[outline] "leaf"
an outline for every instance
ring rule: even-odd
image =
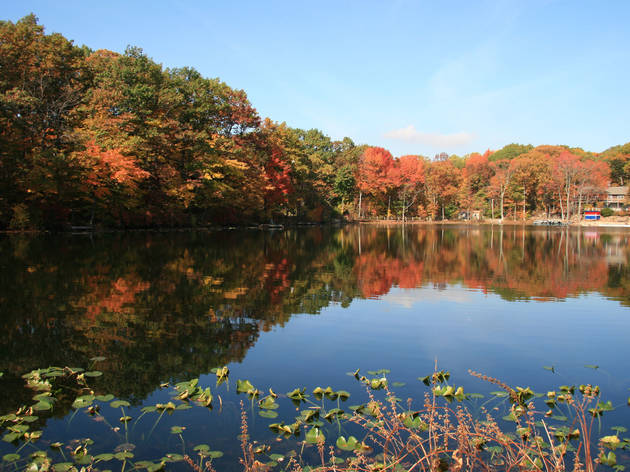
[[[195,451],[208,451],[210,450],[210,446],[206,444],[199,444],[192,449]]]
[[[219,458],[223,456],[224,455],[223,452],[219,451],[209,451],[209,457],[213,458]]]
[[[88,371],[90,372],[86,372],[83,374],[87,377],[98,377],[103,375],[104,374],[100,371]]]
[[[586,368],[593,369],[598,369],[599,367],[598,365],[594,365],[588,364],[583,366]]]
[[[93,395],[82,395],[84,396],[77,397],[73,403],[72,406],[73,408],[77,409],[89,406],[92,404],[95,398]]]
[[[97,395],[95,398],[95,399],[103,402],[107,402],[111,401],[114,397],[115,396],[111,394],[108,394],[104,395]]]
[[[106,358],[102,356],[96,356],[91,358],[90,357],[90,361],[97,362],[101,362],[105,360],[106,360]]]
[[[63,462],[65,463],[59,463],[55,464],[52,466],[54,471],[57,472],[66,472],[72,469],[74,469],[74,464],[67,462]]]
[[[12,442],[22,436],[22,434],[20,433],[8,433],[3,436],[2,440],[6,442]]]
[[[543,366],[543,369],[550,371],[553,373],[555,373],[555,367],[553,366]]]
[[[278,417],[278,413],[276,411],[270,410],[260,410],[259,412],[259,416],[272,419]]]
[[[255,390],[254,386],[253,386],[249,380],[239,380],[241,379],[237,380],[237,393],[248,393]]]
[[[105,453],[101,454],[94,456],[94,460],[99,461],[109,461],[113,459],[114,459],[114,454],[108,453]]]
[[[6,462],[14,462],[20,459],[20,455],[15,453],[8,453],[10,454],[5,454],[2,459]]]
[[[504,391],[494,391],[489,393],[492,395],[501,398],[507,397],[508,395],[508,393]]]
[[[171,434],[182,434],[185,428],[181,426],[172,426],[170,430]]]
[[[357,449],[359,445],[358,441],[357,440],[354,436],[351,436],[346,440],[344,436],[341,436],[337,439],[336,444],[338,448],[343,450],[350,451]]]
[[[326,441],[325,440],[325,436],[324,435],[318,427],[312,427],[307,433],[305,438],[308,443],[315,444]]]
[[[32,406],[33,410],[38,411],[44,411],[52,409],[52,404],[46,401],[41,401]]]
[[[341,390],[336,392],[338,396],[342,401],[345,401],[350,397],[350,393],[344,390]]]
[[[275,409],[279,408],[279,406],[271,395],[269,395],[260,400],[259,403],[260,408],[265,409]]]
[[[124,400],[118,400],[111,402],[110,405],[112,408],[129,407],[130,407],[130,403]]]
[[[135,457],[134,456],[134,454],[128,451],[122,451],[115,454],[114,453],[114,458],[121,461]]]
[[[618,436],[614,435],[610,435],[612,436],[607,436],[603,437],[600,439],[600,443],[604,446],[612,450],[614,450],[620,446],[621,442]]]

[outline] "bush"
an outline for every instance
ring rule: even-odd
[[[9,228],[13,230],[25,230],[31,228],[31,221],[28,210],[27,206],[21,203],[13,206],[13,215],[11,220],[9,224]]]
[[[601,216],[604,217],[608,217],[612,216],[615,212],[610,208],[606,207],[601,209]]]

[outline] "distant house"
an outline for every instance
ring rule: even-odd
[[[628,194],[629,186],[612,186],[607,188],[606,193],[606,197],[604,202],[604,206],[615,210],[619,210],[625,207]]]

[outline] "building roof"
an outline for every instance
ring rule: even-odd
[[[629,187],[627,186],[612,186],[607,188],[607,193],[610,195],[627,195]]]

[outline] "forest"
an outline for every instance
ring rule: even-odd
[[[600,154],[562,145],[533,145],[509,144],[501,149],[459,156],[441,153],[433,157],[414,155],[395,157],[384,148],[355,144],[349,137],[335,141],[318,129],[303,130],[260,117],[244,91],[233,89],[217,78],[206,78],[193,68],[166,68],[147,57],[139,47],[128,47],[124,53],[78,47],[59,33],[47,34],[33,14],[16,22],[0,21],[0,229],[62,229],[86,225],[113,228],[188,227],[271,222],[314,222],[372,217],[438,220],[476,213],[485,217],[520,219],[545,214],[568,220],[595,204],[608,185],[625,185],[630,177],[630,143],[611,147]]]

